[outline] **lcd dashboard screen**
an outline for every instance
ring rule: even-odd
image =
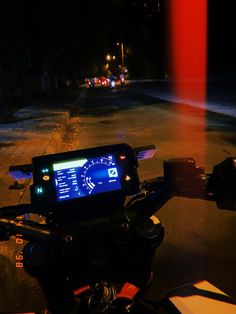
[[[121,189],[120,172],[115,160],[115,155],[109,154],[103,157],[85,158],[68,161],[59,162],[53,164],[54,180],[55,187],[56,189],[57,201],[61,201],[88,196],[101,193],[113,191]]]

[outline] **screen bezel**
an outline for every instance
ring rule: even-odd
[[[52,164],[53,172],[53,179],[54,185],[56,192],[56,197],[58,202],[68,201],[74,199],[78,199],[104,193],[109,193],[114,191],[118,191],[122,189],[121,175],[121,171],[117,160],[117,156],[113,153],[107,153],[109,154],[92,157],[80,158],[69,160],[64,160],[61,162],[57,162]],[[96,182],[92,179],[89,183],[86,175],[86,171],[89,171],[89,167],[95,166],[101,164],[101,172],[103,166],[116,169],[116,171],[114,174],[114,179],[109,180],[114,182],[106,182],[108,178],[105,178],[102,182],[102,178],[100,178],[100,182],[96,185],[93,183]],[[58,182],[60,178],[60,174],[59,171],[62,171],[61,175],[65,177],[63,182]],[[98,189],[100,185],[103,191],[94,192],[93,189]],[[64,186],[60,190],[60,184],[64,183]],[[63,192],[63,188],[67,188],[68,192]],[[92,175],[96,175],[96,169],[92,174]],[[81,195],[74,195],[77,193],[81,193]]]
[[[50,211],[62,217],[69,217],[77,219],[84,219],[103,216],[106,215],[121,208],[126,196],[134,194],[138,192],[140,187],[140,183],[137,171],[138,166],[138,162],[133,150],[132,147],[126,144],[116,144],[110,145],[68,152],[35,157],[32,159],[33,173],[33,179],[34,183],[31,189],[31,201],[33,206],[38,208],[46,213]],[[131,180],[127,182],[121,178],[121,190],[117,190],[73,199],[65,200],[58,202],[56,196],[56,190],[52,181],[47,182],[43,182],[47,191],[47,194],[42,196],[36,195],[35,190],[41,179],[38,169],[45,167],[49,169],[51,175],[53,172],[52,163],[59,163],[65,160],[71,160],[87,158],[92,158],[93,157],[110,154],[114,154],[118,165],[117,156],[125,155],[126,159],[122,161],[122,172],[120,177],[124,178],[125,173],[129,173]]]

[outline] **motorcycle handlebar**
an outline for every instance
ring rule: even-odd
[[[135,225],[146,220],[154,214],[171,198],[179,194],[175,191],[174,191],[172,182],[168,181],[165,181],[164,177],[160,177],[142,182],[142,187],[146,192],[132,198],[125,208],[125,216],[130,224],[131,225]],[[34,209],[29,203],[16,206],[8,206],[0,209],[0,226],[1,234],[9,237],[18,233],[22,234],[26,240],[47,241],[51,239],[56,233],[56,229],[51,229],[46,225],[42,225],[38,223],[30,221],[18,221],[11,218],[28,213],[32,213],[41,214]],[[86,234],[86,230],[91,230],[89,229],[96,224],[89,222],[82,222],[81,224],[84,233]],[[103,219],[97,223],[102,225],[104,225]],[[80,225],[78,222],[78,228]],[[100,228],[104,230],[104,227]]]
[[[39,213],[35,211],[31,205],[32,204],[19,204],[21,205],[9,206],[5,206],[0,208],[0,217],[4,216],[11,217],[15,217],[23,215],[29,213]]]
[[[181,196],[191,198],[196,198],[216,201],[218,208],[236,210],[236,157],[230,157],[214,167],[212,174],[205,174],[204,169],[196,166],[195,161],[191,158],[181,158],[164,161],[164,177],[158,177],[142,182],[141,187],[145,192],[135,196],[128,202],[125,208],[125,215],[131,223],[135,224],[147,219],[159,210],[168,200],[174,196]],[[24,222],[21,225],[11,218],[28,213],[43,214],[36,210],[29,204],[4,207],[0,209],[0,229],[5,230],[5,233],[10,234],[22,233],[27,239],[42,240],[47,240],[55,233],[46,226],[30,222]],[[88,226],[91,227],[91,225],[88,221]],[[86,222],[82,227],[86,226]]]
[[[49,241],[56,235],[58,230],[51,228],[51,229],[46,225],[42,225],[32,221],[23,221],[15,220],[9,217],[30,213],[38,213],[28,203],[23,205],[2,207],[0,210],[0,238],[7,240],[11,235],[22,234],[25,240],[44,241]],[[128,205],[125,209],[125,217],[127,218],[130,225],[135,225],[149,218],[163,206],[174,194],[171,192],[169,184],[165,183],[156,190],[151,192],[147,195],[143,195],[140,199],[135,200]],[[81,224],[81,234],[87,234],[91,228],[96,227],[99,229],[98,225],[101,225],[100,232],[102,232],[106,229],[104,225],[108,222],[101,219],[94,222],[89,220],[89,221],[82,222],[77,224],[78,229]],[[111,225],[109,229],[113,229]],[[115,222],[113,227],[116,225]]]
[[[31,221],[26,221],[24,222],[11,219],[4,218],[0,218],[0,226],[1,232],[5,237],[9,237],[9,236],[18,234],[22,234],[23,238],[27,240],[33,240],[44,241],[48,240],[52,237],[54,232],[47,227],[45,227],[37,223],[35,223]]]

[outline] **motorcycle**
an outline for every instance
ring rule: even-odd
[[[111,88],[115,88],[116,86],[116,78],[112,76],[108,78],[108,86]]]
[[[125,76],[126,75],[122,74],[120,76],[120,84],[123,85],[125,84]]]
[[[20,234],[28,241],[23,250],[24,269],[31,275],[36,277],[46,296],[50,313],[160,313],[179,313],[178,310],[168,298],[155,304],[148,301],[142,296],[153,280],[152,263],[156,249],[162,244],[165,232],[164,227],[155,214],[170,198],[178,196],[216,201],[218,208],[236,210],[236,157],[229,157],[214,167],[212,174],[206,174],[204,168],[196,166],[195,160],[191,157],[164,160],[163,165],[164,175],[140,182],[138,171],[139,160],[151,158],[156,152],[155,145],[135,148],[123,143],[61,153],[32,157],[32,165],[11,166],[9,170],[14,179],[32,177],[33,183],[30,187],[30,195],[31,203],[14,206],[8,206],[0,208],[0,239],[5,242],[13,235]],[[28,215],[39,215],[44,221],[37,222]],[[235,305],[233,299],[225,297],[225,302]],[[20,224],[16,217],[20,215],[25,215]]]

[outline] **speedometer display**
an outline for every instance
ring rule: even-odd
[[[53,164],[54,177],[57,196],[57,200],[60,201],[92,195],[121,189],[119,166],[116,163],[114,155],[110,154],[109,155],[100,157],[81,159],[74,160],[61,163],[57,163]]]
[[[30,189],[30,194],[32,206],[45,212],[55,213],[55,219],[86,219],[104,216],[122,208],[127,196],[137,194],[140,190],[140,183],[137,170],[138,166],[138,161],[135,152],[131,146],[125,143],[88,148],[41,156],[32,157],[33,183]]]

